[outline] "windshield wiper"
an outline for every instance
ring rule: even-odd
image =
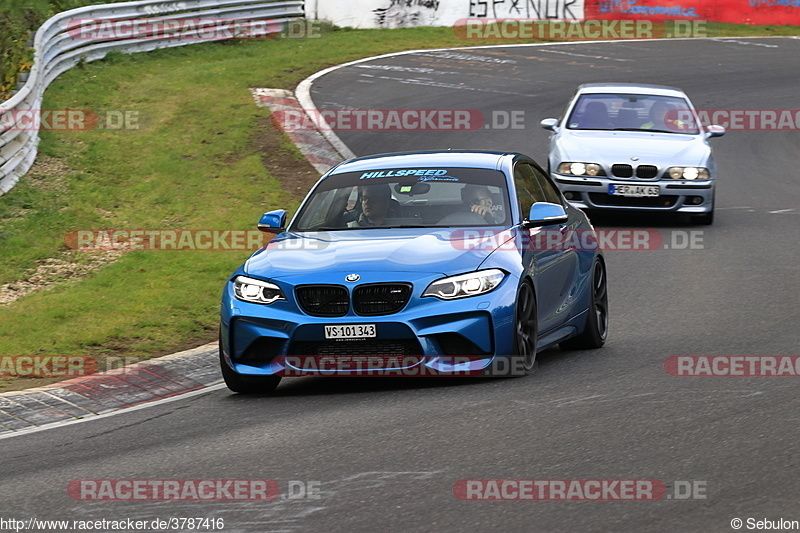
[[[614,131],[636,131],[650,133],[657,133],[680,134],[697,134],[695,133],[688,131],[665,130],[663,129],[637,128],[614,128],[613,132]]]
[[[665,133],[672,134],[682,134],[695,135],[699,132],[695,131],[690,131],[670,130],[655,129],[651,129],[646,131]]]

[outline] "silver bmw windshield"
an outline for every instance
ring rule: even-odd
[[[566,123],[567,128],[573,130],[642,131],[695,135],[699,133],[694,114],[688,102],[684,98],[653,95],[631,94],[584,94],[579,98]]]

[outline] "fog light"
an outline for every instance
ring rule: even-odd
[[[703,198],[698,196],[693,196],[695,197],[690,197],[690,200],[692,204],[698,205],[703,203]]]
[[[575,199],[576,195],[575,193],[571,192],[564,192],[564,196],[567,200],[571,200]]]

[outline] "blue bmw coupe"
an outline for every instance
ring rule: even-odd
[[[523,376],[533,369],[537,352],[558,344],[565,349],[592,349],[604,345],[608,327],[606,266],[587,215],[567,203],[546,172],[531,158],[517,153],[454,150],[377,155],[353,159],[337,165],[320,178],[288,225],[284,209],[263,214],[258,228],[276,234],[267,245],[253,254],[226,282],[221,302],[220,361],[225,382],[231,390],[244,393],[273,391],[283,376],[315,375],[436,376],[471,375]]]

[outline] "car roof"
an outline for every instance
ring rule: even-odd
[[[438,151],[419,151],[382,154],[361,157],[344,162],[332,169],[331,174],[380,169],[426,167],[460,167],[498,169],[503,158],[509,156],[514,157],[522,154],[511,152],[464,150],[440,150]]]
[[[686,97],[685,93],[680,89],[668,86],[641,84],[619,83],[592,83],[579,86],[578,92],[584,94],[608,93],[613,94],[628,94],[632,93],[636,94],[657,95],[667,96]]]

